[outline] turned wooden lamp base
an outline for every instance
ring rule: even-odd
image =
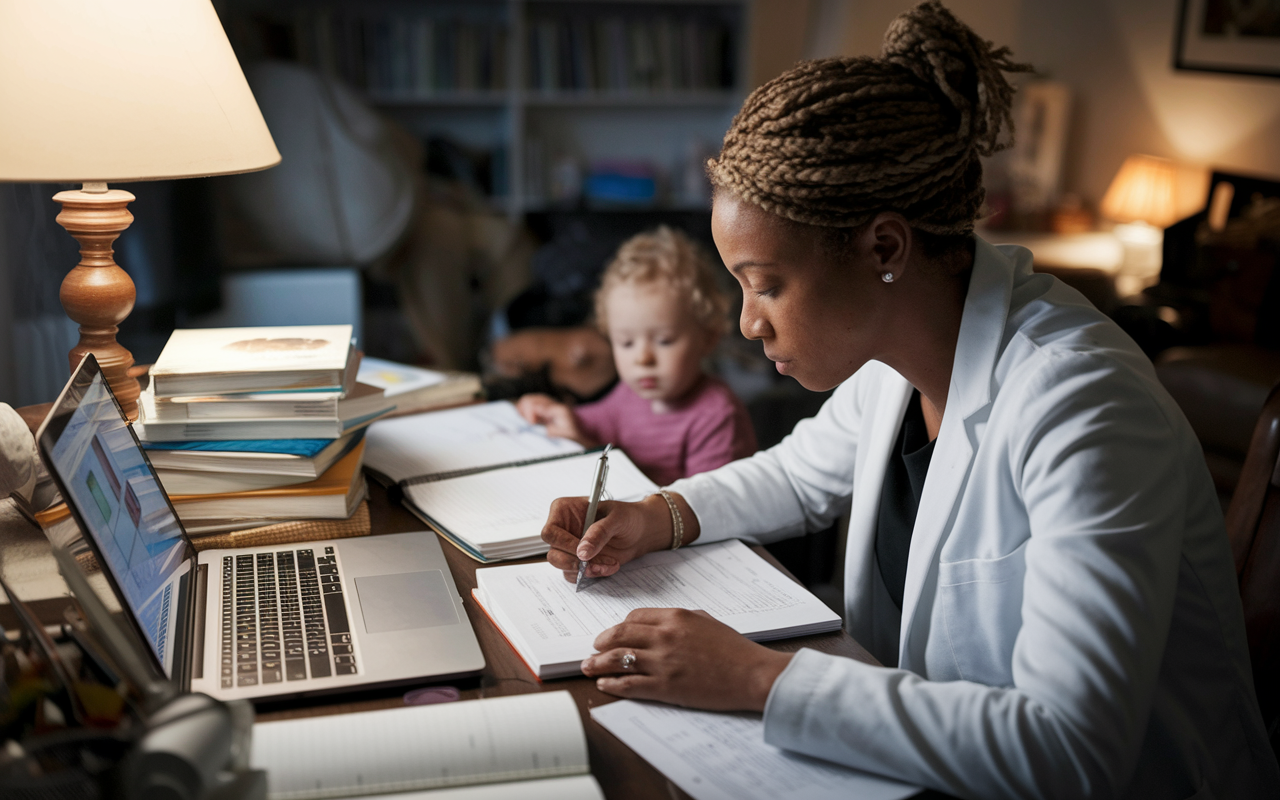
[[[86,354],[92,351],[126,416],[132,421],[137,419],[140,388],[132,354],[116,341],[118,326],[132,311],[137,295],[130,276],[114,262],[112,244],[134,219],[125,206],[136,198],[127,191],[108,189],[105,182],[85,182],[81,190],[62,191],[53,197],[63,208],[56,219],[80,244],[81,262],[64,278],[59,297],[68,316],[79,325],[80,340],[69,354],[71,370],[75,369]]]

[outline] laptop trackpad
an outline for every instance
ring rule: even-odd
[[[458,616],[446,583],[440,570],[361,577],[354,578],[362,611],[366,632],[371,633],[389,632],[457,624]]]

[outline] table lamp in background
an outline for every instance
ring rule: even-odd
[[[1147,155],[1132,155],[1126,159],[1104,196],[1100,212],[1117,223],[1113,231],[1123,246],[1124,257],[1116,282],[1117,293],[1122,297],[1135,295],[1158,281],[1161,267],[1163,229],[1175,221],[1174,196],[1175,169],[1172,161]]]
[[[82,183],[82,189],[56,193],[63,210],[56,219],[80,243],[81,261],[64,279],[59,294],[68,316],[80,325],[80,340],[69,355],[73,369],[86,352],[93,352],[129,419],[136,419],[139,390],[131,353],[116,342],[117,326],[131,313],[136,295],[132,279],[114,262],[112,243],[134,220],[126,205],[136,198],[127,191],[108,188],[108,183],[210,176],[262,170],[281,159],[210,0],[13,0],[0,6],[0,181]]]

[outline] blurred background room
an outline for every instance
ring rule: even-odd
[[[541,390],[573,403],[601,397],[617,379],[608,344],[592,325],[592,294],[608,258],[626,238],[661,224],[679,228],[714,252],[705,166],[747,93],[802,59],[877,54],[887,23],[911,4],[905,0],[609,0],[215,0],[214,5],[284,160],[263,172],[204,179],[132,183],[134,223],[116,242],[116,259],[137,285],[137,302],[118,336],[141,365],[154,361],[174,327],[351,323],[365,354],[439,369],[479,372],[493,399]],[[950,0],[957,16],[1037,69],[1022,80],[1016,119],[1018,144],[987,163],[987,213],[980,236],[1032,248],[1039,268],[1075,286],[1135,336],[1196,428],[1224,503],[1231,497],[1258,413],[1280,369],[1280,14],[1277,2],[1230,4],[1222,0]],[[78,259],[76,242],[56,222],[55,193],[71,185],[0,183],[0,400],[16,406],[52,401],[68,377],[66,354],[78,337],[58,300],[59,284]],[[772,445],[824,400],[785,378],[736,329],[722,341],[711,366],[748,406],[761,447]],[[838,530],[774,548],[797,575],[836,605]]]

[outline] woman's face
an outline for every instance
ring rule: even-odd
[[[835,387],[884,350],[889,325],[886,287],[865,236],[857,237],[845,253],[830,253],[816,237],[805,237],[801,229],[725,192],[715,198],[711,230],[721,257],[744,291],[740,325],[744,337],[761,340],[765,352],[781,374],[792,376],[808,389],[821,392]]]

